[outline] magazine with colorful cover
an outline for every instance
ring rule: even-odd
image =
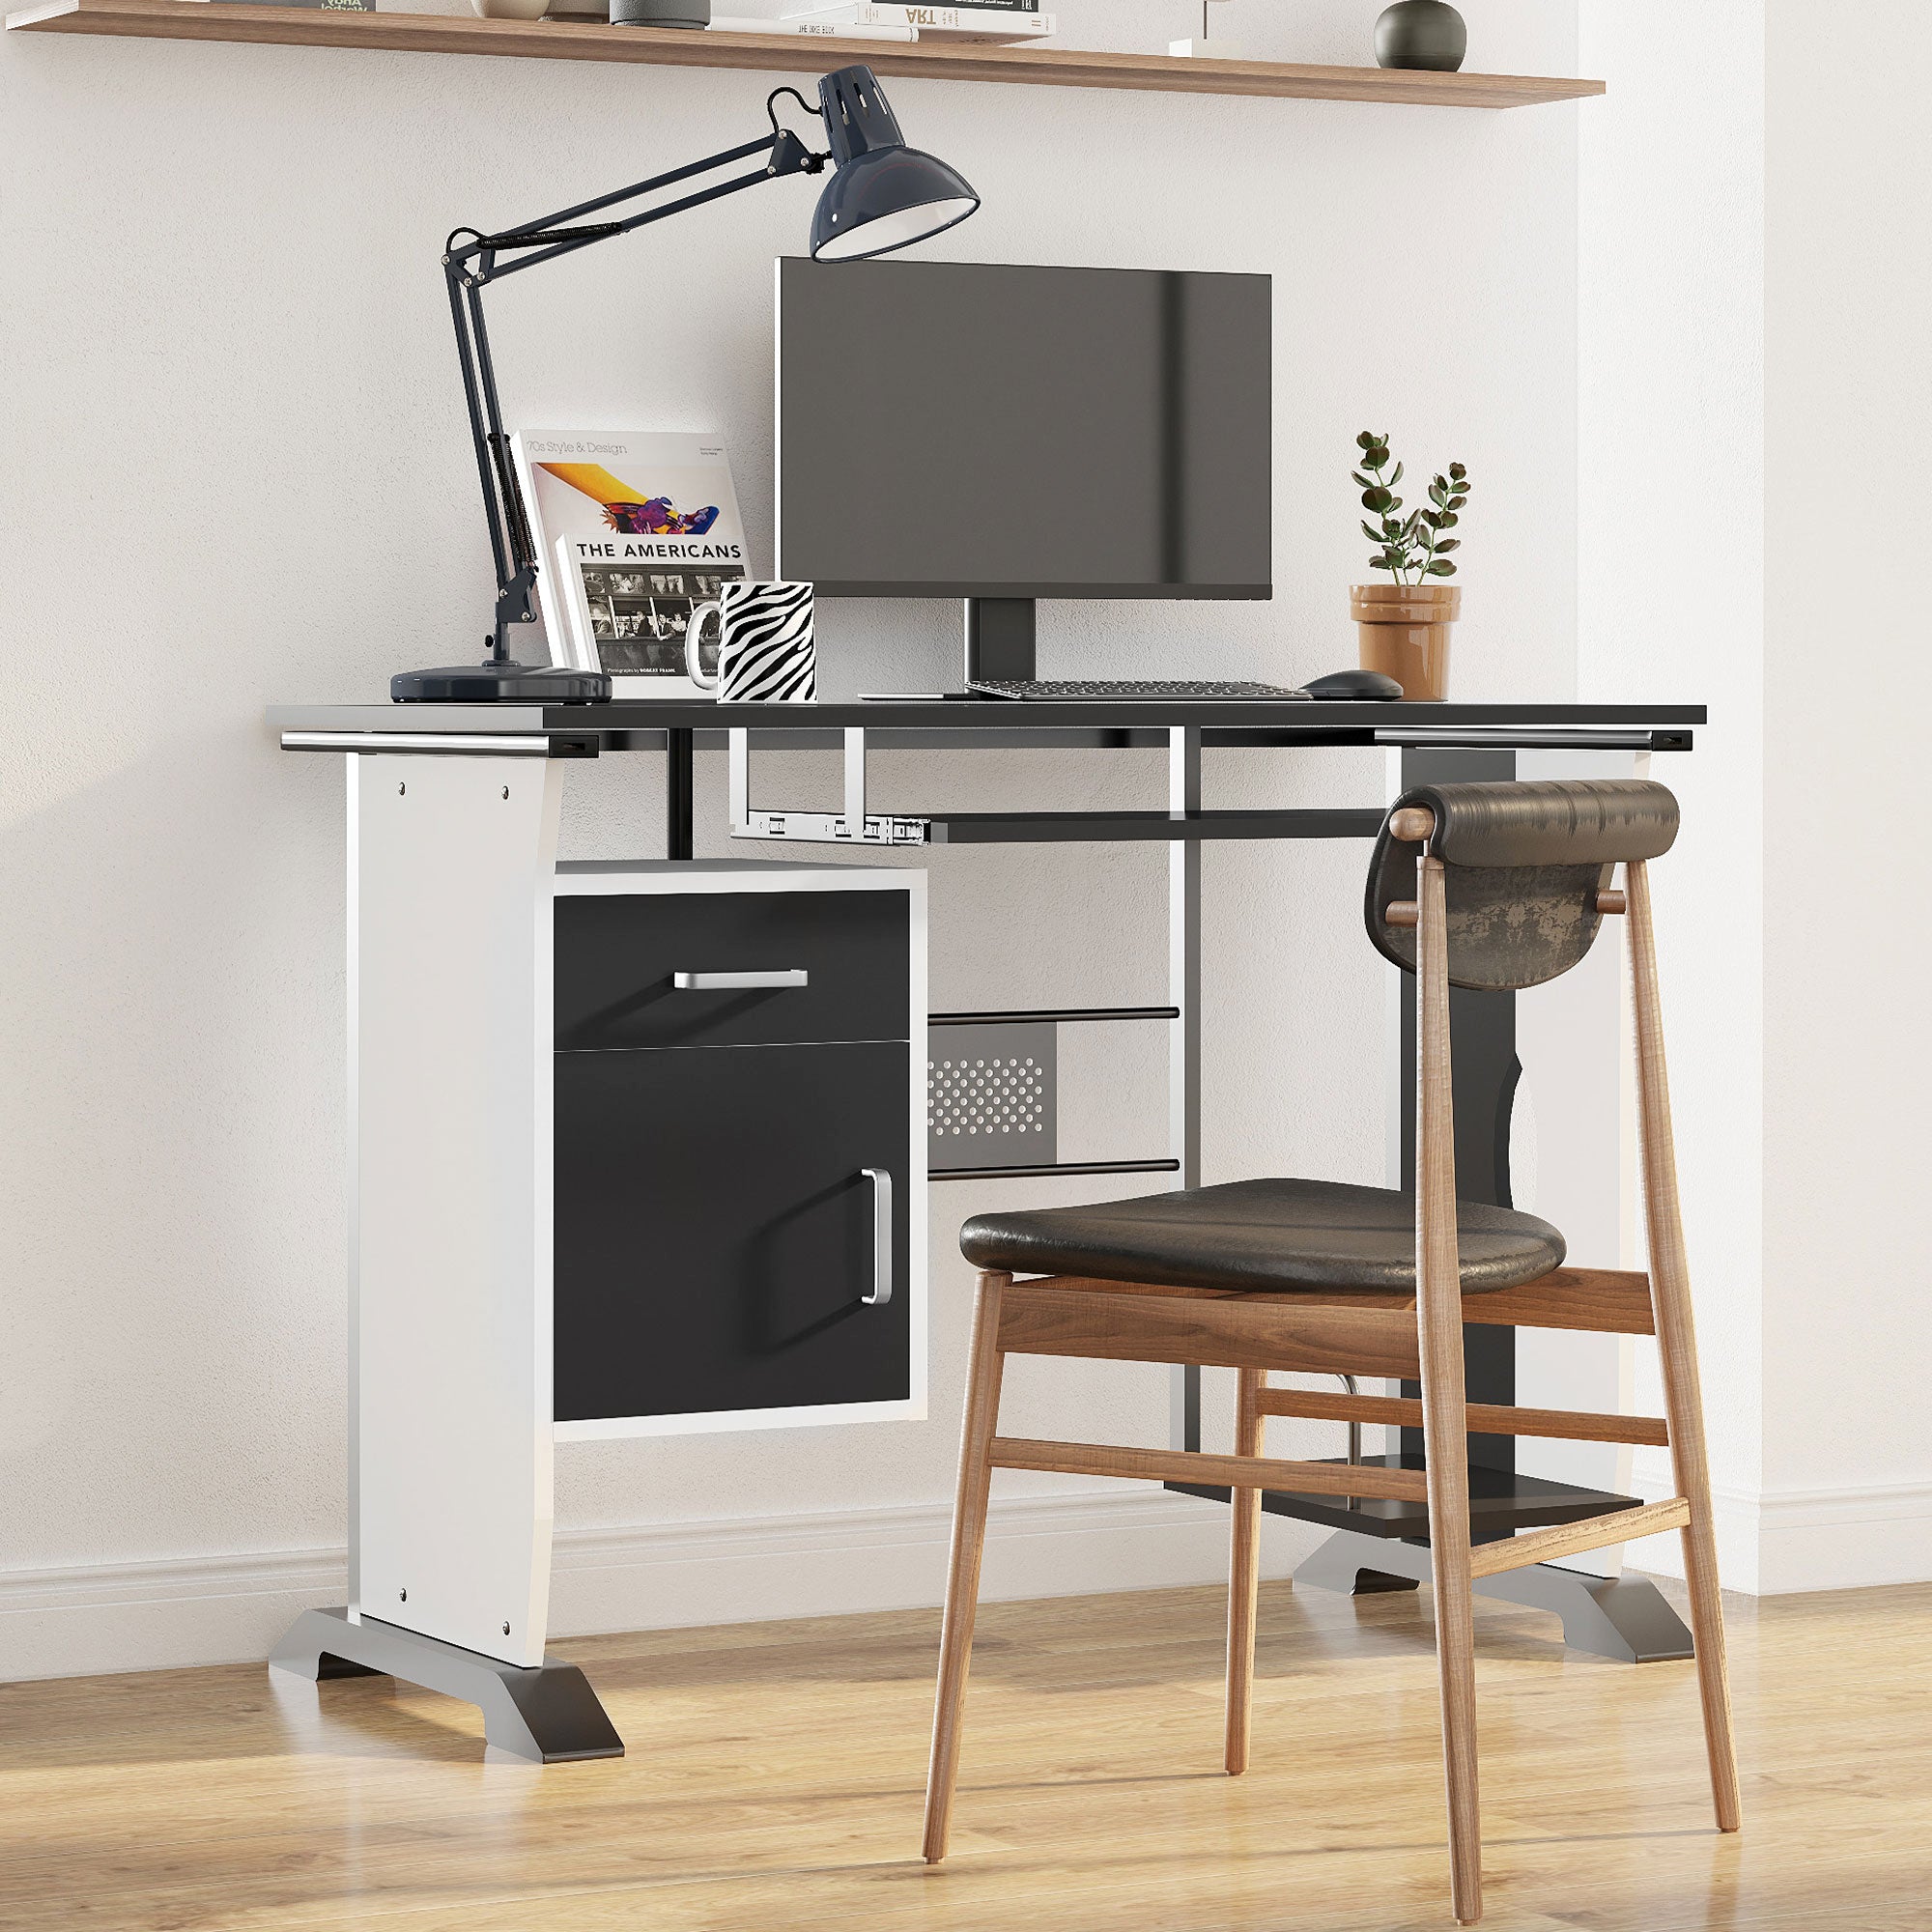
[[[539,559],[538,598],[554,661],[611,675],[617,697],[699,696],[687,675],[684,645],[693,608],[715,599],[723,582],[747,575],[747,547],[725,447],[715,436],[644,432],[520,431],[513,439],[513,452]]]

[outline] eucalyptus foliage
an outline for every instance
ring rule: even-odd
[[[1421,583],[1427,578],[1452,578],[1458,571],[1449,554],[1461,547],[1461,539],[1453,535],[1472,487],[1464,465],[1452,463],[1446,475],[1437,474],[1429,487],[1430,508],[1418,508],[1403,519],[1404,499],[1395,494],[1405,471],[1399,461],[1391,465],[1389,437],[1364,431],[1357,439],[1361,467],[1351,478],[1362,491],[1361,505],[1379,520],[1379,526],[1365,520],[1361,529],[1379,550],[1370,567],[1390,573],[1398,583]]]

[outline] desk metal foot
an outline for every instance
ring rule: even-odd
[[[1297,1585],[1310,1585],[1350,1595],[1385,1594],[1418,1589],[1421,1577],[1394,1574],[1367,1562],[1367,1546],[1373,1541],[1348,1532],[1336,1532],[1295,1569],[1293,1580]],[[1381,1540],[1375,1539],[1375,1555],[1381,1556]]]
[[[351,1675],[387,1675],[475,1705],[483,1713],[487,1744],[531,1762],[548,1763],[624,1756],[624,1745],[580,1668],[552,1662],[529,1668],[516,1666],[366,1617],[354,1624],[343,1607],[301,1612],[271,1656],[270,1667],[316,1682]]]
[[[1566,1647],[1622,1662],[1637,1663],[1690,1659],[1694,1654],[1690,1633],[1653,1583],[1638,1577],[1605,1578],[1543,1564],[1478,1579],[1476,1593],[1556,1612],[1562,1618]],[[1431,1553],[1426,1545],[1389,1541],[1344,1531],[1334,1534],[1294,1571],[1293,1582],[1358,1595],[1411,1588],[1431,1578]]]

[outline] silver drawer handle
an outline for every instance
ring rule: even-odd
[[[711,973],[677,971],[671,977],[675,988],[685,990],[803,989],[809,985],[809,972],[801,970],[790,970]]]
[[[893,1186],[891,1175],[883,1169],[867,1168],[861,1172],[872,1183],[873,1193],[874,1234],[873,1285],[872,1291],[862,1297],[862,1304],[870,1307],[884,1307],[891,1302],[893,1295]]]

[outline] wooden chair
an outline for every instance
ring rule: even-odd
[[[1455,1918],[1473,1925],[1482,1910],[1473,1657],[1473,1579],[1671,1529],[1681,1529],[1717,1823],[1724,1833],[1740,1827],[1704,1432],[1666,1086],[1647,865],[1675,842],[1678,808],[1666,788],[1640,781],[1428,786],[1408,793],[1387,818],[1371,869],[1367,912],[1371,942],[1419,981],[1417,1177],[1414,1195],[1305,1180],[1251,1180],[1090,1208],[986,1215],[966,1224],[961,1244],[980,1275],[926,1806],[924,1858],[946,1856],[992,1469],[1010,1468],[1229,1487],[1234,1492],[1225,1760],[1230,1775],[1247,1768],[1262,1490],[1422,1498],[1429,1512]],[[1519,990],[1554,979],[1587,954],[1605,915],[1629,913],[1649,1274],[1565,1267],[1561,1234],[1533,1216],[1456,1200],[1449,1017],[1450,985]],[[1219,1455],[1008,1438],[996,1434],[1003,1363],[1009,1352],[1208,1365],[1239,1371],[1236,1453]],[[1669,1446],[1677,1493],[1668,1500],[1477,1547],[1469,1539],[1467,1431]],[[1465,1405],[1463,1332],[1465,1321],[1658,1336],[1667,1416],[1661,1419]],[[1263,1432],[1270,1414],[1421,1427],[1427,1470],[1264,1459]],[[1267,1386],[1270,1370],[1420,1379],[1422,1400],[1294,1392]]]

